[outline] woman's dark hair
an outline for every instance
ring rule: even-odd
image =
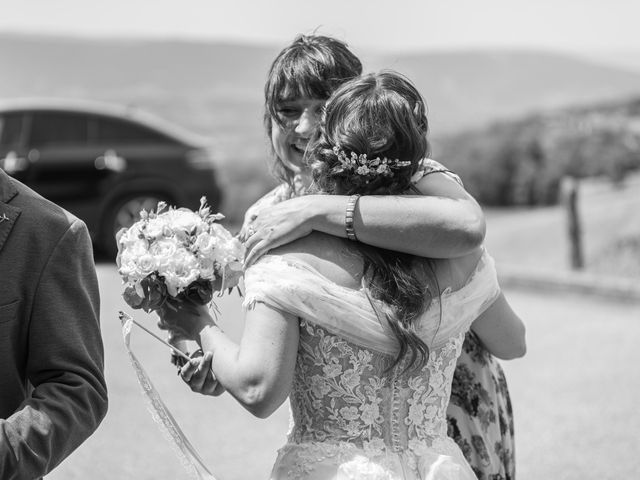
[[[320,192],[341,195],[402,194],[410,188],[412,177],[420,166],[420,161],[427,156],[429,147],[427,137],[428,126],[424,100],[410,81],[396,72],[384,71],[377,74],[369,74],[345,83],[334,92],[326,104],[320,127],[307,153],[311,165],[315,188]],[[430,261],[406,254],[359,244],[359,249],[364,259],[364,276],[371,296],[391,306],[394,314],[386,316],[389,325],[401,345],[393,366],[406,359],[406,369],[424,365],[428,358],[429,349],[415,331],[415,321],[429,306],[434,295],[439,293]],[[391,174],[358,172],[357,166],[345,168],[344,159],[353,155],[357,159],[367,158],[366,163],[376,159],[386,159]]]
[[[282,126],[276,107],[280,102],[293,99],[304,98],[327,100],[335,89],[346,81],[359,76],[362,72],[361,62],[349,49],[345,43],[330,37],[319,35],[300,35],[287,47],[281,51],[271,65],[265,86],[265,114],[264,119],[267,135],[271,136],[274,120]],[[292,184],[292,174],[277,157],[273,168],[275,176],[281,180]]]

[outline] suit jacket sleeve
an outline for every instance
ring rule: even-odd
[[[83,222],[75,220],[59,241],[44,267],[35,296],[30,322],[29,333],[29,346],[26,375],[33,387],[32,393],[15,413],[6,420],[0,420],[0,476],[3,480],[37,478],[49,472],[71,453],[97,428],[107,411],[107,393],[103,370],[104,355],[99,323],[99,292],[89,235]]]

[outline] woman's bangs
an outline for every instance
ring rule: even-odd
[[[298,99],[302,98],[315,99],[327,99],[330,95],[330,83],[327,79],[322,77],[318,71],[303,63],[296,65],[292,65],[292,68],[283,80],[280,98],[285,99]]]

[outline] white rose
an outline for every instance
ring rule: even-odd
[[[155,217],[157,218],[150,219],[146,226],[144,231],[146,236],[153,239],[158,239],[163,236],[163,232],[165,224],[161,218]]]
[[[144,256],[148,256],[147,243],[144,239],[135,238],[133,239],[125,239],[125,242],[121,242],[122,247],[118,257],[119,271],[120,274],[126,277],[131,277],[139,279],[143,278],[149,273],[148,268],[151,266],[148,264],[149,260]],[[144,257],[145,259],[145,266],[140,267],[140,259]]]
[[[232,236],[231,233],[219,224],[211,224],[211,234],[217,239],[215,252],[213,250],[213,256],[216,261],[222,265],[225,265],[230,262],[244,257],[244,247],[240,241],[235,237]]]
[[[220,253],[219,252],[220,263],[225,264],[235,261],[240,260],[244,258],[244,253],[245,249],[243,244],[236,238],[230,238],[229,240],[218,246]]]
[[[175,241],[171,239],[165,238],[161,238],[152,243],[149,248],[149,251],[156,259],[158,266],[163,266],[167,265],[170,260],[176,253],[178,247]]]
[[[218,239],[208,233],[204,232],[197,236],[194,246],[198,252],[205,256],[209,256],[216,247]]]
[[[199,271],[198,266],[198,261],[192,253],[183,248],[178,248],[171,258],[167,259],[166,264],[161,266],[158,270],[160,274],[164,276],[170,293],[174,296],[195,280],[197,280]]]
[[[137,264],[138,274],[143,278],[156,270],[157,266],[156,259],[150,253],[146,253],[138,258]]]
[[[186,209],[180,209],[176,210],[172,210],[161,215],[166,217],[166,221],[172,227],[174,231],[182,231],[188,233],[196,232],[203,229],[206,225],[199,215]]]

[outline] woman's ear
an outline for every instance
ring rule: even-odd
[[[421,101],[417,101],[413,109],[413,114],[416,121],[420,129],[426,133],[428,129],[428,124],[426,116],[426,111],[424,103]]]
[[[423,104],[421,101],[417,101],[415,105],[414,106],[413,113],[417,120],[418,119],[424,114]]]

